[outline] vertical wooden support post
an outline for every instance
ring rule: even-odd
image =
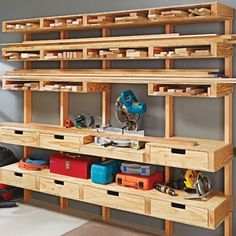
[[[23,99],[24,113],[23,115],[24,123],[31,123],[32,121],[32,96],[31,91],[25,90],[23,93],[24,98]],[[31,200],[31,191],[26,189],[24,189],[24,201],[26,202]],[[28,156],[31,152],[31,148],[27,147],[24,147],[24,157]],[[26,61],[23,65],[24,69],[31,69],[31,63],[30,61]],[[26,41],[31,40],[31,34],[24,34],[23,36],[23,40]]]
[[[110,122],[110,104],[111,96],[110,89],[106,89],[108,90],[102,92],[102,124],[105,125],[109,124]],[[110,218],[110,208],[102,206],[102,219],[105,220],[109,220]],[[110,61],[108,60],[103,60],[102,63],[102,69],[110,69]],[[110,29],[107,28],[103,28],[102,31],[102,36],[105,37],[109,37],[110,35]]]
[[[67,92],[60,92],[60,126],[64,127],[64,122],[67,118],[68,120],[69,112],[69,108],[68,110],[69,102],[69,93]],[[61,197],[60,198],[60,209],[63,210],[67,208],[68,208],[68,199]],[[68,69],[68,61],[60,61],[60,69]],[[61,39],[65,39],[68,38],[68,31],[61,31],[60,33],[60,37]]]
[[[224,134],[225,142],[229,143],[230,145],[232,142],[232,113],[233,107],[232,98],[232,94],[225,96],[224,101]],[[232,175],[233,168],[232,161],[224,167],[224,192],[226,196],[232,196],[232,183],[233,173]],[[233,236],[233,216],[231,212],[226,218],[224,224],[224,236]],[[231,78],[233,77],[233,57],[229,57],[231,58],[225,58],[225,76]],[[231,20],[226,20],[225,23],[225,34],[232,34],[233,30],[233,21]]]
[[[168,138],[173,136],[174,134],[174,120],[173,107],[174,103],[173,98],[172,96],[166,96],[165,101],[165,137]],[[166,220],[165,221],[165,232],[166,236],[171,236],[173,232],[173,222]],[[171,171],[170,167],[165,167],[165,182],[168,183],[171,175]],[[165,30],[166,34],[168,34],[173,33],[174,29],[173,25],[168,24],[165,26]],[[166,69],[170,69],[173,68],[173,60],[166,60],[165,63],[165,67]]]

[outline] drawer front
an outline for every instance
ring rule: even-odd
[[[89,144],[81,146],[80,152],[83,154],[89,155],[93,155],[96,154],[96,156],[100,156],[110,158],[116,159],[120,159],[128,161],[143,162],[144,160],[144,150],[139,150],[120,148],[114,147],[108,146],[110,147],[105,147],[99,146],[95,144]]]
[[[4,170],[2,170],[2,183],[9,185],[18,187],[27,189],[34,190],[36,189],[36,181],[35,176],[23,173],[10,171]]]
[[[194,167],[195,169],[208,171],[209,167],[209,163],[208,154],[207,152],[195,151],[190,150],[173,148],[169,148],[154,146],[150,146],[150,163],[155,164],[166,166],[170,166],[174,167],[190,169]]]
[[[25,146],[30,146],[37,147],[38,145],[38,136],[36,132],[25,131],[19,130],[2,129],[1,131],[2,141],[3,143],[7,143],[20,145]]]
[[[73,137],[64,135],[43,134],[40,134],[40,147],[49,149],[62,151],[71,152],[79,152],[80,148],[80,138]]]
[[[79,200],[79,185],[74,183],[71,183],[63,181],[50,179],[44,178],[40,178],[40,192],[48,193],[49,194],[64,197],[71,199]]]
[[[84,201],[87,202],[99,205],[108,207],[127,211],[144,214],[145,212],[145,201],[144,197],[123,193],[102,189],[86,186],[84,186]]]
[[[164,201],[156,200],[152,199],[151,202],[151,214],[152,216],[168,220],[182,223],[192,225],[203,227],[208,227],[208,210],[191,206],[173,203]]]

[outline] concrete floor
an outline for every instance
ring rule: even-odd
[[[37,206],[28,205],[20,203],[20,206],[16,208],[0,209],[0,235],[13,236],[58,236],[71,230],[87,222],[89,220],[86,218],[80,218],[80,217],[63,214],[55,211],[37,207]]]

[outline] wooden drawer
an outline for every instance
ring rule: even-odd
[[[61,151],[71,152],[75,153],[79,152],[81,143],[81,139],[78,137],[73,137],[66,135],[62,135],[46,134],[42,133],[41,135],[40,133],[40,147],[48,149],[56,150]]]
[[[79,185],[74,183],[70,183],[65,181],[51,179],[43,178],[40,177],[40,192],[48,193],[49,194],[64,197],[71,199],[79,200]]]
[[[88,155],[93,155],[110,158],[115,159],[120,159],[128,161],[139,162],[144,162],[145,154],[145,150],[137,150],[129,148],[123,148],[108,146],[110,147],[103,147],[95,144],[95,143],[92,143],[88,144],[81,146],[80,153]]]
[[[151,214],[152,216],[168,220],[182,223],[187,224],[203,227],[208,227],[208,210],[206,209],[201,208],[192,206],[184,205],[172,202],[151,199]]]
[[[15,144],[24,146],[28,146],[37,147],[38,145],[38,136],[36,132],[31,131],[27,131],[10,129],[6,129],[2,128],[1,130],[2,142],[5,143]]]
[[[191,169],[194,167],[194,169],[206,171],[209,170],[209,161],[208,152],[191,150],[185,149],[175,148],[171,148],[158,146],[154,146],[147,144],[146,145],[148,156],[147,162],[154,164],[160,165],[167,166],[182,168]]]
[[[130,194],[113,191],[111,191],[106,189],[102,189],[88,186],[84,186],[84,201],[87,202],[99,205],[117,209],[133,212],[143,214],[145,213],[145,198],[143,197],[138,196]]]
[[[36,181],[35,176],[32,175],[19,172],[10,171],[6,170],[2,170],[2,183],[9,185],[18,187],[27,189],[34,190],[36,189]]]

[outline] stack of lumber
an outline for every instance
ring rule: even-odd
[[[101,24],[105,24],[113,22],[113,17],[109,16],[96,16],[98,17],[89,18],[88,20],[88,24],[96,24],[94,25]]]
[[[62,52],[47,52],[45,56],[44,55],[44,59],[72,59],[70,60],[77,59],[82,59],[83,54],[82,51],[64,51]]]
[[[97,50],[88,50],[87,54],[87,58],[90,59],[97,58],[101,57],[99,55],[99,51]]]
[[[195,95],[205,96],[209,95],[209,87],[207,86],[200,86],[188,85],[184,86],[174,85],[158,85],[155,90],[155,92],[159,93],[161,95],[173,95],[190,96],[197,96]]]
[[[71,85],[67,83],[63,84],[64,83],[60,84],[62,83],[58,84],[56,83],[54,84],[45,84],[41,89],[41,90],[46,91],[57,91],[74,92],[78,92],[82,91],[82,86],[75,85],[71,84]]]
[[[18,60],[22,57],[20,57],[20,53],[16,52],[6,52],[8,53],[4,53],[3,56],[5,59],[12,60]]]
[[[178,10],[171,10],[169,11],[162,11],[160,15],[160,17],[184,17],[188,16],[188,13],[186,11]]]
[[[115,23],[120,23],[131,22],[135,22],[146,21],[148,18],[145,16],[144,15],[142,12],[132,12],[134,13],[129,13],[129,15],[123,16],[115,17]]]
[[[3,85],[3,89],[18,90],[38,90],[39,88],[39,83],[37,82],[24,82],[26,83],[22,82],[13,82],[9,83],[4,83]]]
[[[67,26],[72,26],[81,25],[83,22],[82,18],[78,18],[74,19],[66,19],[66,22]]]
[[[191,14],[188,15],[193,17],[196,16],[208,16],[212,14],[212,11],[206,8],[196,8],[192,9],[190,9],[187,11]]]
[[[34,58],[38,59],[40,58],[40,57],[39,53],[21,53],[20,55],[21,59],[28,59],[33,58],[36,59]]]
[[[65,19],[56,19],[50,22],[49,23],[49,27],[63,27],[67,25],[67,24]]]
[[[112,49],[104,50],[99,50],[99,56],[102,58],[121,58],[125,57],[126,53],[126,50],[124,49],[114,48],[110,48]]]
[[[126,57],[129,58],[143,58],[148,56],[148,52],[144,50],[136,49],[127,49],[126,52]]]
[[[195,9],[178,10],[174,10],[162,11],[158,9],[151,9],[149,12],[148,16],[149,20],[160,20],[161,18],[170,17],[187,17],[204,16],[210,16],[212,13],[212,11],[206,8],[193,8]]]
[[[29,23],[22,24],[24,23],[18,24],[10,24],[6,25],[6,28],[9,30],[20,30],[30,28],[39,28],[39,24],[37,23],[27,22]]]

